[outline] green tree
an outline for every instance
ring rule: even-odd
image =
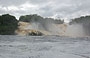
[[[15,34],[15,30],[16,30],[18,26],[18,22],[16,18],[14,16],[7,14],[3,14],[5,15],[0,16],[0,34],[3,35],[11,35]]]

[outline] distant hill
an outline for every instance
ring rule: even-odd
[[[18,26],[18,22],[16,18],[14,16],[7,14],[3,14],[5,15],[1,15],[0,18],[0,35],[11,35],[15,34],[15,30],[16,30]]]

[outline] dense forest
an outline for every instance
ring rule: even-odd
[[[0,16],[0,34],[3,35],[14,35],[15,33],[16,28],[17,30],[18,25],[18,21],[14,16],[7,14],[3,14],[5,15]]]
[[[74,23],[81,24],[79,23],[85,24],[89,24],[90,22],[90,16],[81,16],[80,18],[76,18],[71,20],[70,24],[76,24]]]
[[[30,15],[20,16],[19,21],[28,22],[42,22],[45,21],[43,22],[48,21],[55,23],[56,24],[60,24],[64,23],[64,20],[58,19],[48,18],[44,18],[36,14],[32,14],[34,15]]]

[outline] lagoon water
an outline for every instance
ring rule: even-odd
[[[23,36],[7,35],[0,35],[0,58],[90,58],[90,37],[73,37],[75,38],[71,37],[55,36]]]

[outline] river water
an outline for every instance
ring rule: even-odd
[[[75,38],[71,37],[55,36],[23,36],[7,35],[0,35],[0,58],[90,58],[90,37],[73,37]]]

